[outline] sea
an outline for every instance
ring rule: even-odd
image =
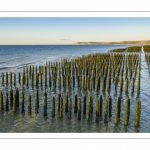
[[[121,116],[118,125],[114,125],[114,121],[115,103],[117,99],[119,93],[116,93],[112,90],[110,94],[112,98],[112,116],[106,124],[103,117],[98,121],[100,122],[95,122],[95,113],[94,111],[90,121],[87,121],[85,116],[82,113],[81,117],[81,121],[77,119],[77,113],[76,115],[72,109],[72,118],[68,119],[67,115],[64,111],[63,118],[60,118],[56,107],[56,114],[54,118],[52,118],[51,113],[51,99],[54,95],[57,101],[57,95],[59,91],[60,92],[65,101],[65,95],[68,91],[61,90],[61,91],[56,90],[47,88],[47,89],[42,88],[38,87],[40,99],[39,109],[40,107],[38,115],[34,113],[34,94],[37,89],[29,86],[27,89],[18,84],[16,86],[19,88],[20,106],[17,111],[17,113],[13,113],[12,108],[9,108],[9,111],[0,111],[0,132],[3,133],[135,133],[139,132],[144,133],[150,133],[150,95],[149,91],[150,87],[150,75],[147,64],[145,59],[145,55],[142,51],[141,56],[142,61],[141,68],[141,89],[140,94],[137,98],[136,91],[134,96],[129,93],[129,99],[130,97],[131,107],[129,122],[128,126],[124,126],[124,109],[126,100],[126,96],[124,91],[122,95],[121,110]],[[4,104],[5,100],[6,92],[10,92],[10,87],[2,86],[2,72],[8,72],[8,74],[11,72],[15,73],[18,77],[18,73],[23,71],[23,66],[28,65],[34,65],[41,66],[46,65],[47,61],[53,62],[57,61],[59,62],[65,58],[70,59],[84,55],[100,53],[108,53],[110,50],[120,48],[126,48],[133,45],[0,45],[0,91],[2,91],[4,96]],[[140,123],[139,127],[134,127],[135,109],[135,105],[139,97],[141,101],[141,112]],[[47,112],[48,112],[47,116],[43,116],[43,93],[45,89],[48,95],[47,104],[48,105]],[[74,106],[74,95],[77,94],[79,98],[83,99],[84,92],[76,90],[68,93],[69,97],[72,98],[73,104]],[[25,113],[21,113],[21,92],[25,89]],[[28,94],[31,94],[31,99],[32,113],[28,115],[28,107],[27,102]],[[99,97],[100,93],[92,92],[95,110],[95,102]],[[57,107],[58,101],[55,102]],[[14,89],[16,87],[11,87]]]

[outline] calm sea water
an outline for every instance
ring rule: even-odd
[[[112,118],[110,118],[108,123],[104,123],[103,118],[97,124],[95,121],[95,111],[93,114],[93,118],[87,123],[85,116],[82,115],[81,121],[77,120],[77,115],[72,112],[72,119],[68,119],[66,114],[64,113],[63,119],[59,118],[57,110],[56,111],[56,117],[54,118],[51,117],[51,97],[53,96],[57,97],[58,90],[46,89],[48,96],[48,116],[43,117],[43,94],[44,88],[39,88],[40,102],[40,107],[39,114],[34,114],[34,96],[36,89],[30,87],[26,89],[25,96],[25,113],[21,114],[19,109],[15,115],[11,110],[7,112],[3,111],[0,112],[0,132],[67,132],[89,132],[93,133],[106,132],[150,132],[150,112],[149,108],[150,106],[150,102],[149,98],[150,96],[149,92],[150,86],[150,77],[148,68],[145,60],[144,53],[142,53],[141,83],[141,90],[140,97],[142,106],[141,107],[141,112],[140,127],[136,128],[134,126],[134,113],[137,95],[131,95],[131,93],[128,95],[131,101],[131,108],[129,124],[126,128],[123,124],[124,108],[126,97],[125,93],[122,94],[122,106],[121,117],[120,121],[118,125],[114,125],[114,116],[115,102],[117,99],[118,93],[115,93],[112,89],[111,94],[113,106],[112,109]],[[9,72],[11,71],[17,73],[22,71],[22,65],[45,65],[47,61],[59,61],[63,58],[67,58],[70,59],[74,57],[79,56],[85,55],[93,53],[106,53],[111,49],[127,47],[130,45],[48,45],[44,46],[0,46],[0,91],[2,91],[4,95],[4,101],[7,90],[9,92],[10,88],[4,87],[1,86],[1,76],[2,72]],[[32,113],[30,116],[27,111],[27,95],[31,93],[32,103]],[[76,88],[73,92],[69,92],[69,96],[74,100],[74,94],[78,94],[78,96],[82,99],[84,92],[78,92]],[[94,101],[99,98],[100,93],[96,94],[95,92],[92,93]],[[61,90],[61,95],[65,100],[66,91]],[[21,99],[21,92],[25,89],[18,85],[17,86],[19,89]],[[95,108],[95,101],[94,106]]]

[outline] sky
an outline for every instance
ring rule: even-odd
[[[92,18],[86,17],[84,18],[80,17],[76,18],[70,17],[72,18],[66,17],[67,18],[61,17],[60,18],[56,17],[47,18],[45,17],[41,18],[37,17],[33,18],[12,18],[14,17],[8,18],[2,17],[0,20],[0,45],[21,45],[21,44],[25,45],[48,44],[72,44],[75,42],[108,42],[115,41],[138,40],[150,40],[150,18],[138,18],[140,17],[133,18],[129,18],[110,17],[112,18],[104,17],[97,18],[93,17]]]

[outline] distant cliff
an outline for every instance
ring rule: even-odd
[[[143,40],[139,41],[127,41],[113,42],[75,42],[72,44],[81,45],[81,44],[85,45],[87,44],[88,45],[92,45],[105,44],[150,44],[150,40]]]

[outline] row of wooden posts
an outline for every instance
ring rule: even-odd
[[[83,100],[83,109],[81,106],[81,98],[77,98],[77,95],[75,95],[74,100],[74,113],[77,113],[77,116],[78,120],[81,120],[81,114],[86,115],[86,118],[88,122],[92,116],[94,110],[92,94],[88,96],[88,101],[86,95],[84,95]],[[95,121],[99,123],[100,116],[101,118],[103,114],[104,119],[104,123],[108,123],[108,117],[112,117],[112,99],[109,95],[107,100],[103,100],[103,98],[101,94],[99,100],[96,100],[95,103],[96,104],[95,109],[96,116]],[[3,94],[4,93],[0,92],[0,108],[1,112],[3,110],[8,111],[13,108],[13,112],[16,113],[18,108],[20,104],[19,92],[17,88],[15,95],[11,89],[10,94],[10,100],[8,100],[8,93],[6,93],[6,97],[5,104],[4,106]],[[118,96],[118,100],[116,102],[115,109],[114,124],[118,124],[119,123],[121,108],[121,98],[122,97]],[[72,113],[72,99],[68,97],[68,94],[66,94],[65,103],[65,112],[68,113],[68,119],[71,119]],[[139,125],[141,109],[141,103],[139,98],[136,104],[135,115],[135,120],[134,124],[137,128]],[[129,121],[130,111],[130,100],[129,97],[126,101],[125,107],[124,118],[124,125],[127,126]],[[58,107],[59,117],[62,118],[63,116],[64,103],[60,93],[58,93]],[[36,91],[35,96],[35,101],[34,99],[35,107],[34,105],[35,110],[35,114],[39,112],[39,96],[38,91]],[[43,105],[43,115],[46,116],[47,114],[47,94],[45,90],[44,94]],[[55,100],[56,102],[54,95],[51,100],[51,111],[52,117],[55,117],[55,111],[56,107]],[[21,108],[21,112],[24,113],[25,111],[25,95],[23,91],[22,93]],[[29,93],[28,98],[28,112],[30,115],[32,109],[31,102],[31,96]],[[103,109],[102,105],[104,104],[104,113],[102,113]],[[9,105],[10,102],[10,107]]]
[[[75,58],[70,60],[64,59],[59,62],[46,62],[45,66],[37,66],[23,66],[23,72],[18,74],[18,78],[16,78],[16,73],[2,73],[2,84],[3,88],[10,86],[10,105],[13,109],[14,112],[17,112],[17,107],[19,107],[20,100],[19,99],[19,90],[17,86],[19,85],[24,87],[26,85],[27,87],[31,85],[32,88],[36,87],[35,102],[35,113],[38,113],[39,109],[39,100],[38,87],[45,86],[45,91],[48,87],[52,88],[52,87],[58,91],[62,88],[70,90],[74,90],[76,88],[91,92],[94,91],[100,91],[105,92],[107,88],[109,95],[113,84],[116,92],[118,87],[120,87],[120,94],[124,88],[125,93],[129,93],[129,86],[131,86],[131,93],[134,93],[135,86],[135,82],[137,82],[137,94],[140,95],[140,82],[141,60],[141,55],[137,53],[105,53],[103,54],[92,54],[85,56]],[[102,95],[100,95],[100,99],[95,101],[96,105],[96,110],[94,110],[96,113],[96,123],[102,115],[102,104],[104,104],[104,123],[108,122],[108,117],[111,117],[112,101],[110,95],[107,100],[102,101]],[[93,111],[93,100],[92,96],[88,96],[88,101],[85,95],[83,99],[83,106],[82,110],[88,121],[89,121],[92,115]],[[121,107],[121,100],[120,95],[116,103],[114,121],[115,125],[119,123]],[[74,101],[74,112],[78,114],[78,119],[81,120],[81,98],[77,99],[77,94]],[[72,99],[66,94],[65,110],[68,114],[68,118],[71,118],[72,110]],[[126,101],[124,117],[124,125],[128,125],[130,108],[130,101],[128,98]],[[139,127],[140,113],[140,101],[139,99],[136,106],[135,115],[135,121],[134,125]],[[59,117],[63,117],[63,99],[59,93],[58,98],[58,105]],[[48,93],[44,92],[44,98],[43,103],[44,111],[44,115],[47,115],[47,94]],[[51,104],[52,117],[56,116],[55,115],[55,97],[52,97]],[[3,94],[4,93],[0,92],[0,109],[3,110],[4,109]],[[28,112],[31,113],[31,95],[28,95]],[[22,92],[22,112],[24,112],[25,98],[24,92]],[[5,109],[7,112],[9,108],[8,105],[8,94],[6,91],[6,98]],[[14,95],[13,93],[13,87],[17,89]],[[86,100],[87,102],[87,110],[86,107]],[[43,82],[43,77],[44,79],[44,85]],[[14,76],[14,81],[13,78],[13,74]]]
[[[126,62],[124,58],[125,56],[126,55],[120,54],[112,56],[114,59],[119,58],[120,58],[120,61],[117,59],[116,64],[118,64],[117,70],[113,65],[116,63],[109,64],[109,66],[106,62],[106,66],[98,69],[95,71],[91,70],[90,69],[91,74],[89,73],[87,77],[86,74],[87,73],[83,74],[82,73],[78,74],[79,72],[83,72],[84,68],[80,71],[79,70],[81,69],[77,69],[75,74],[71,74],[74,76],[68,75],[66,77],[66,75],[62,73],[58,75],[58,70],[58,69],[62,70],[61,69],[54,65],[55,70],[57,70],[54,74],[53,70],[51,73],[52,74],[47,76],[47,70],[44,76],[43,72],[45,71],[40,71],[44,69],[49,68],[50,71],[54,67],[46,67],[48,66],[42,67],[40,66],[39,72],[34,76],[34,70],[31,74],[26,71],[26,75],[24,72],[22,75],[22,85],[26,85],[27,86],[29,85],[29,81],[31,81],[31,86],[33,87],[34,85],[42,87],[43,85],[43,76],[44,78],[44,86],[47,87],[49,83],[49,87],[52,87],[60,89],[62,88],[66,89],[68,85],[68,89],[74,89],[77,81],[77,87],[80,89],[88,90],[92,91],[93,90],[97,91],[100,90],[100,86],[102,87],[102,91],[105,91],[107,85],[107,91],[110,91],[111,85],[111,84],[115,83],[115,88],[117,91],[117,87],[119,80],[120,82],[120,92],[122,92],[123,84],[126,84],[125,91],[126,92],[128,92],[128,86],[130,81],[132,81],[132,88],[131,92],[134,93],[134,85],[136,78],[137,73],[138,77],[137,82],[138,80],[137,89],[137,93],[140,93],[140,79],[141,61],[140,56],[136,54],[132,55],[130,54],[126,56]],[[6,71],[6,74],[5,85],[8,86],[8,74]],[[19,71],[18,80],[19,84],[21,84],[21,75]],[[10,86],[12,86],[12,74],[10,71]],[[2,73],[2,86],[4,86],[4,73]],[[16,87],[16,75],[14,72],[14,84]],[[28,70],[28,66],[26,66],[26,70]],[[95,75],[98,74],[102,74],[98,76]],[[99,73],[97,70],[101,70]],[[71,73],[71,71],[67,73],[67,74]],[[126,83],[123,82],[125,81]],[[49,82],[48,84],[46,83]]]
[[[150,54],[149,53],[145,53],[145,57],[149,70],[150,68]]]
[[[141,52],[141,46],[131,46],[133,47],[121,48],[115,49],[108,51],[111,52],[116,52],[118,53],[123,52],[131,53],[135,52],[133,53]]]
[[[145,45],[144,47],[143,45],[143,50],[145,53],[149,53],[150,51],[150,45]]]
[[[100,90],[100,86],[103,93],[106,89],[106,86],[109,93],[111,89],[111,77],[105,78],[106,77],[102,78],[98,77],[97,78],[79,77],[79,75],[77,79],[78,89],[88,90],[87,89],[91,91],[94,90],[96,91]],[[76,82],[75,77],[68,77],[64,76],[63,81],[63,86],[65,90],[68,87],[68,89],[73,89],[75,88],[75,84]],[[130,78],[126,77],[125,83],[123,77],[120,77],[120,92],[124,91],[123,90],[123,85],[125,84],[125,86],[124,88],[126,93],[128,93],[129,85],[129,79]],[[60,89],[62,88],[61,84],[61,77],[56,78],[58,79],[54,78],[53,82],[52,80],[49,80],[49,87],[52,87],[52,83],[53,83],[53,87],[56,88]],[[140,92],[140,74],[138,74],[138,78],[137,91],[138,95]],[[135,82],[135,78],[132,78],[131,93],[134,93]],[[116,75],[115,82],[115,90],[117,90],[119,80],[117,76]],[[40,87],[42,87],[42,76],[41,74],[40,78]],[[2,73],[2,85],[4,85],[4,76]],[[48,87],[46,78],[44,83],[45,87]],[[66,84],[66,77],[68,81],[68,85],[67,87]],[[6,86],[8,82],[7,78],[6,77]],[[28,81],[26,81],[26,85],[28,86]],[[16,77],[14,76],[14,83],[16,79],[15,79]],[[32,86],[33,84],[33,80],[31,80]],[[38,83],[39,81],[35,81]],[[57,82],[58,84],[58,85],[56,84]],[[136,75],[136,73],[134,74]]]

